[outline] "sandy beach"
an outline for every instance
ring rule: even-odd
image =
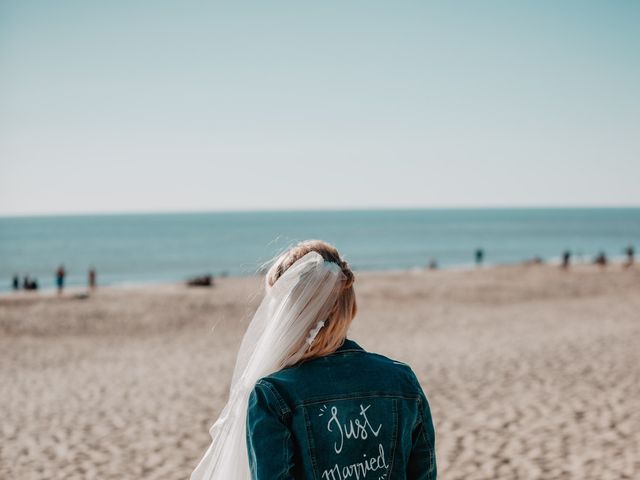
[[[615,265],[604,270],[586,265],[566,271],[550,266],[513,266],[464,271],[428,271],[358,274],[356,285],[360,309],[350,336],[364,347],[412,364],[430,400],[436,427],[439,470],[443,479],[640,479],[640,268],[623,269]],[[208,429],[225,403],[235,355],[243,332],[260,298],[260,278],[228,278],[219,280],[214,288],[195,289],[177,285],[101,289],[88,299],[47,295],[11,295],[0,298],[0,479],[186,479],[209,443]]]

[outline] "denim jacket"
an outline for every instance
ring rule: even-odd
[[[427,399],[412,370],[407,365],[364,350],[353,341],[347,340],[336,352],[277,372],[258,381],[250,396],[247,417],[247,445],[252,478],[259,480],[303,479],[316,480],[369,480],[436,479],[435,441],[433,424]]]

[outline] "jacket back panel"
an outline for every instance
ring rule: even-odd
[[[295,477],[322,480],[365,479],[405,479],[410,468],[412,452],[419,435],[425,435],[423,425],[428,422],[427,434],[434,434],[426,398],[412,370],[406,365],[382,356],[366,352],[354,342],[348,340],[337,352],[276,373],[261,380],[275,393],[282,416],[293,436]]]

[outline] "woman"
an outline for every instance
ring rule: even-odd
[[[245,335],[236,362],[228,404],[210,431],[213,442],[191,476],[192,480],[243,480],[251,478],[259,480],[304,479],[327,480],[362,479],[436,479],[434,431],[428,402],[412,370],[406,365],[366,351],[345,336],[356,313],[353,272],[334,247],[322,241],[305,241],[292,248],[279,257],[266,275],[266,294]]]

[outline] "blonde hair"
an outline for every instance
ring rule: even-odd
[[[310,252],[316,252],[322,256],[325,261],[332,262],[338,265],[345,277],[345,281],[337,296],[323,327],[319,331],[313,342],[299,361],[303,361],[331,354],[343,344],[352,321],[357,311],[357,305],[353,285],[355,278],[353,273],[347,262],[343,260],[336,248],[322,240],[308,240],[299,243],[279,256],[266,275],[266,282],[267,288],[272,287],[282,274],[298,260]]]

